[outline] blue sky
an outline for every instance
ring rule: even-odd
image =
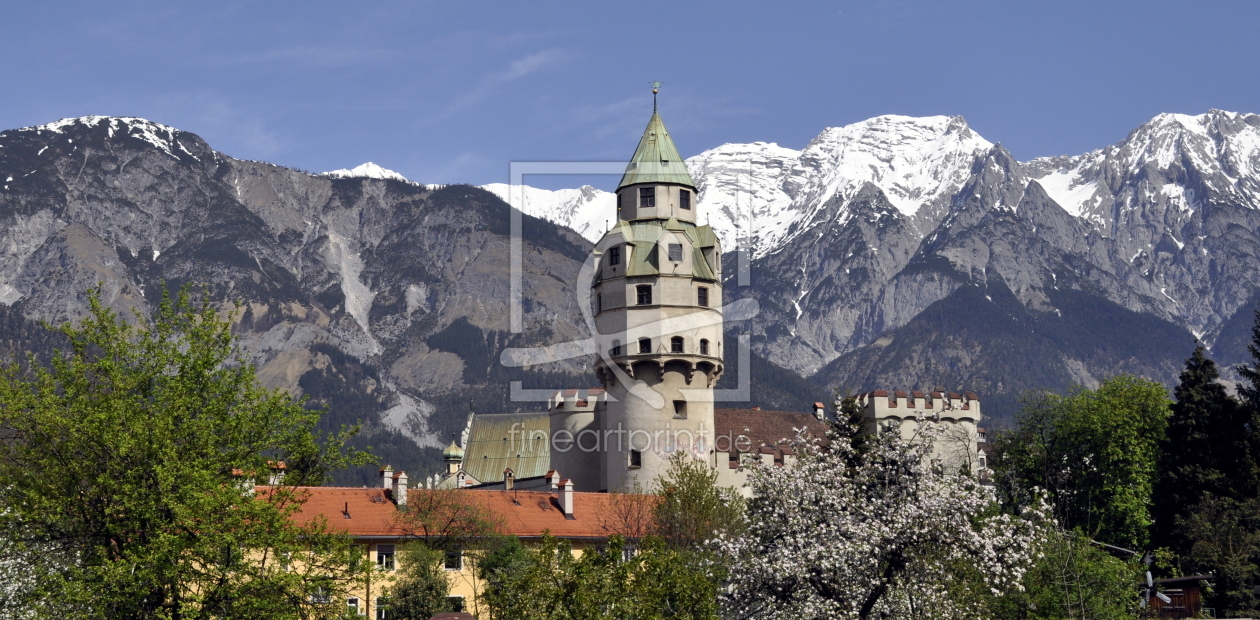
[[[629,156],[650,112],[649,80],[662,80],[661,112],[685,157],[727,142],[766,141],[800,149],[821,130],[882,114],[963,115],[980,135],[1005,145],[1018,159],[1083,152],[1116,142],[1135,126],[1161,112],[1200,113],[1210,108],[1260,113],[1260,2],[867,2],[843,0],[817,3],[571,2],[265,2],[13,3],[0,20],[0,127],[12,128],[89,114],[140,116],[196,133],[225,154],[323,172],[373,161],[421,182],[505,182],[511,160],[615,160]]]

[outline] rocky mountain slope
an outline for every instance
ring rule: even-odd
[[[1003,148],[975,134],[961,117],[914,118],[887,116],[824,131],[800,152],[765,143],[723,145],[687,160],[701,193],[699,202],[729,249],[741,243],[752,249],[751,284],[746,293],[759,299],[763,313],[752,325],[755,350],[767,359],[827,386],[920,386],[937,383],[970,389],[1004,403],[993,411],[1007,415],[1017,391],[1029,387],[1065,388],[1074,383],[1090,385],[1122,369],[1170,382],[1196,337],[1211,345],[1223,363],[1243,362],[1241,344],[1260,286],[1260,116],[1214,110],[1199,116],[1164,114],[1139,127],[1120,143],[1080,156],[1017,161]],[[543,195],[535,195],[531,214],[567,224],[561,209],[547,209]],[[1126,333],[1141,325],[1152,344],[1126,341]],[[1037,359],[1038,371],[1012,363],[1010,356]],[[1006,327],[978,319],[1000,309]],[[1094,334],[1094,342],[1072,340],[1071,334]]]
[[[101,282],[106,301],[117,310],[146,312],[165,286],[206,285],[211,298],[228,309],[236,299],[245,303],[236,325],[266,384],[310,396],[314,406],[328,405],[325,427],[360,422],[365,426],[361,441],[397,467],[430,468],[471,405],[485,412],[538,407],[535,403],[510,403],[506,383],[517,378],[531,387],[586,385],[584,359],[529,373],[497,365],[498,349],[582,338],[572,282],[591,245],[571,231],[525,216],[522,261],[525,332],[511,335],[508,330],[509,208],[489,192],[466,186],[430,188],[386,175],[360,176],[355,172],[317,176],[265,163],[237,160],[214,151],[195,135],[141,119],[85,117],[0,134],[0,298],[13,333],[0,340],[30,339],[32,321],[64,322],[84,315],[86,290]]]

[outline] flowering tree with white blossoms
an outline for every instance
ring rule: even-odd
[[[895,429],[855,442],[857,426],[837,425],[826,442],[800,435],[792,444],[797,460],[794,467],[754,465],[748,479],[755,498],[749,503],[749,531],[742,537],[717,541],[733,565],[723,603],[730,618],[965,618],[984,612],[963,599],[977,585],[995,595],[1020,586],[1023,574],[1034,561],[1049,525],[1048,508],[1042,503],[1017,515],[998,513],[992,489],[966,473],[946,471],[931,458],[933,442],[944,432],[942,425],[920,419],[916,438],[905,443]]]

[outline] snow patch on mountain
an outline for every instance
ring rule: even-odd
[[[384,168],[372,162],[367,162],[351,169],[341,169],[322,173],[320,176],[335,178],[363,178],[395,180],[410,183],[412,182],[401,174],[397,172]]]
[[[1097,203],[1096,196],[1098,185],[1096,181],[1084,182],[1076,169],[1068,171],[1056,171],[1036,180],[1051,198],[1069,213],[1077,217],[1087,217],[1090,208]]]
[[[546,190],[521,185],[514,188],[507,184],[498,183],[481,186],[524,213],[570,228],[592,242],[597,242],[617,217],[616,195],[587,185],[576,189]]]

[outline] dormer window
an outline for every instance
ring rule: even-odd
[[[651,207],[655,207],[656,189],[652,187],[639,188],[639,208]]]
[[[691,210],[691,195],[690,191],[686,190],[680,190],[680,209]]]
[[[608,259],[609,265],[619,265],[621,261],[621,250],[620,246],[614,246],[608,249]]]

